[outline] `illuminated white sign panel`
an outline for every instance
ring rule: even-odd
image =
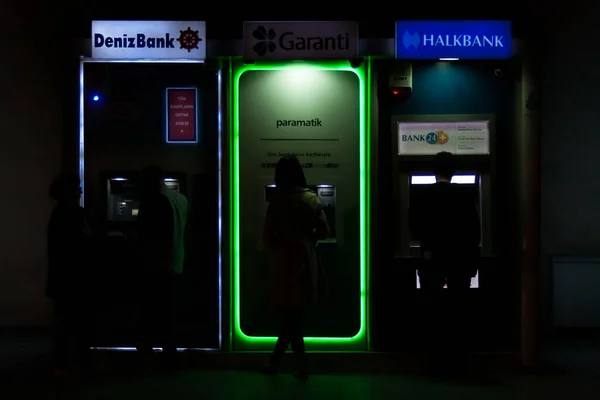
[[[92,58],[97,59],[143,59],[204,60],[206,56],[206,25],[204,21],[92,21]]]
[[[399,155],[433,155],[443,151],[449,152],[459,155],[489,155],[489,121],[468,121],[466,122],[398,122]]]
[[[244,58],[248,60],[259,60],[263,59],[278,60],[327,59],[349,59],[358,57],[358,26],[357,22],[326,21],[296,22],[245,22],[243,35],[244,41]]]

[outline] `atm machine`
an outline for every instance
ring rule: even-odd
[[[471,293],[469,301],[476,324],[482,325],[490,310],[489,303],[495,301],[490,294],[494,279],[490,273],[494,260],[493,252],[494,246],[492,212],[494,161],[493,153],[494,115],[399,115],[392,118],[393,135],[396,142],[394,148],[394,208],[393,212],[394,227],[394,262],[388,278],[392,283],[388,283],[387,290],[395,293],[394,303],[399,305],[398,315],[402,315],[407,327],[400,335],[400,342],[409,347],[422,336],[420,319],[424,316],[424,305],[420,287],[418,271],[421,261],[420,243],[412,238],[409,226],[409,207],[427,195],[428,188],[437,181],[432,172],[432,162],[435,155],[443,150],[455,154],[458,169],[451,183],[458,186],[467,193],[467,198],[478,206],[481,227],[480,258],[478,273],[471,281]]]
[[[453,153],[456,157],[458,169],[451,183],[458,186],[466,193],[469,200],[477,205],[481,227],[481,257],[490,257],[492,253],[491,205],[492,195],[491,174],[493,170],[491,153],[494,128],[494,115],[448,115],[434,116],[420,115],[418,116],[398,116],[394,118],[394,129],[398,142],[396,160],[396,181],[395,192],[396,202],[399,206],[394,213],[400,229],[396,231],[395,250],[396,257],[404,260],[420,257],[420,244],[411,237],[408,222],[409,207],[427,194],[429,186],[437,181],[431,171],[433,158],[438,152],[445,151]],[[471,283],[471,289],[477,289],[485,282],[480,270]],[[414,272],[414,286],[420,288],[418,273]]]
[[[465,192],[467,199],[476,205],[478,211],[480,224],[480,230],[482,233],[482,239],[480,243],[480,254],[489,254],[489,250],[488,245],[484,250],[483,243],[489,243],[489,239],[483,240],[483,216],[482,191],[483,175],[477,172],[472,172],[460,171],[452,178],[451,183],[458,186],[460,190]],[[436,183],[436,177],[428,173],[418,173],[410,174],[409,181],[408,196],[408,208],[412,204],[418,203],[423,196],[427,196],[430,185]],[[411,257],[420,257],[420,244],[418,240],[413,239],[407,229],[406,224],[403,224],[403,236],[409,239],[408,250]],[[479,288],[479,270],[476,276],[471,279],[471,288],[475,289]],[[420,290],[420,285],[418,273],[416,271],[416,287]],[[403,212],[406,216],[409,211],[403,208]],[[487,220],[485,226],[488,227]]]
[[[328,287],[330,291],[335,291],[335,295],[311,309],[305,322],[305,334],[309,337],[317,337],[328,334],[332,337],[344,337],[351,334],[356,330],[353,303],[356,299],[352,290],[354,283],[352,271],[347,272],[349,263],[341,260],[354,255],[352,251],[343,252],[345,241],[351,240],[341,236],[339,223],[340,209],[336,206],[338,191],[337,185],[325,183],[308,185],[308,189],[312,191],[317,195],[327,219],[330,230],[330,234],[328,238],[321,240],[317,243],[317,252],[325,271],[322,284]],[[253,269],[247,268],[254,278],[259,277],[258,283],[241,288],[245,291],[244,306],[251,310],[263,310],[271,308],[270,292],[267,285],[269,281],[267,252],[261,251],[257,252],[252,265]],[[277,331],[276,322],[269,313],[252,313],[248,312],[249,318],[243,321],[245,329],[252,335],[275,335]],[[261,204],[259,211],[253,216],[257,222],[255,226],[260,227],[252,239],[260,241],[262,226],[269,203],[277,193],[275,184],[263,184],[260,187]],[[255,250],[248,247],[248,252]],[[331,279],[330,285],[325,284]],[[339,279],[348,276],[346,280]]]
[[[139,211],[141,194],[138,171],[106,171],[101,176],[101,187],[105,188],[102,214],[106,217],[101,220],[107,249],[111,259],[105,263],[109,269],[115,268],[114,275],[125,277],[134,272],[136,263],[134,257],[134,242],[137,235],[137,216]],[[168,189],[179,191],[183,191],[185,184],[185,174],[174,172],[166,173],[165,184]]]
[[[98,291],[98,332],[95,346],[122,346],[126,344],[133,344],[134,336],[129,337],[133,331],[134,313],[139,277],[139,264],[137,260],[135,241],[137,234],[136,222],[141,198],[138,171],[104,171],[100,176],[100,205],[99,214],[96,220],[99,250],[96,259],[98,265],[94,280]],[[168,173],[164,183],[169,189],[183,191],[185,186],[185,175],[180,173]]]
[[[336,201],[336,189],[334,185],[326,184],[320,184],[318,185],[309,185],[309,189],[315,192],[322,206],[322,208],[326,216],[330,231],[330,237],[320,242],[321,243],[335,243],[336,239],[336,217],[335,213],[336,209],[335,207]],[[276,187],[273,183],[265,186],[265,210],[276,191]]]
[[[140,190],[138,182],[138,173],[133,172],[116,174],[114,173],[107,173],[103,179],[106,189],[106,212],[107,232],[108,236],[120,236],[130,234],[134,228],[139,210],[140,200]],[[178,173],[168,173],[164,183],[169,190],[181,191],[183,182],[182,174]]]

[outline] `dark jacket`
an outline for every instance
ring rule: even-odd
[[[436,259],[461,259],[479,256],[479,247],[481,235],[480,230],[480,221],[477,206],[457,185],[445,182],[441,182],[428,186],[428,194],[422,198],[418,204],[411,205],[409,216],[410,229],[413,239],[420,240],[422,252],[429,251]]]
[[[296,188],[288,192],[281,193],[270,201],[266,214],[263,238],[264,244],[269,254],[272,282],[272,296],[274,307],[282,309],[294,309],[301,308],[308,297],[316,300],[318,287],[324,282],[319,283],[319,279],[323,273],[316,257],[316,241],[329,237],[329,227],[320,202],[316,194],[308,189]]]
[[[152,274],[156,273],[181,274],[184,266],[185,252],[184,236],[187,222],[188,202],[183,194],[165,188],[159,192],[152,195],[147,195],[142,198],[138,216],[138,234],[140,254],[143,266],[143,272]]]
[[[82,207],[60,204],[53,209],[47,231],[48,272],[47,281],[47,296],[55,300],[67,298],[77,298],[85,294],[88,277],[86,273],[89,269],[89,263],[91,256],[92,235]]]

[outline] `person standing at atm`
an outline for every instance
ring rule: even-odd
[[[140,331],[140,344],[137,349],[145,355],[152,354],[152,346],[155,342],[162,347],[165,360],[170,365],[175,362],[176,348],[173,342],[174,314],[174,301],[178,278],[182,274],[185,254],[184,235],[187,220],[188,206],[187,198],[177,191],[168,189],[164,182],[164,173],[159,167],[150,166],[143,169],[141,182],[142,194],[138,216],[138,239],[141,267],[140,276],[141,290],[139,327]]]
[[[276,374],[281,361],[290,344],[295,355],[297,363],[297,370],[294,376],[302,381],[308,379],[308,369],[305,351],[303,332],[303,313],[307,302],[316,301],[319,294],[319,279],[324,277],[316,252],[316,241],[327,238],[330,232],[326,217],[316,193],[308,189],[302,166],[296,157],[284,157],[278,161],[275,170],[275,182],[277,194],[270,201],[267,209],[264,228],[263,241],[269,255],[272,280],[272,297],[279,324],[279,335],[265,373]]]
[[[478,211],[476,205],[455,185],[451,184],[451,180],[457,169],[457,163],[454,155],[448,152],[440,152],[433,159],[433,171],[437,183],[430,185],[428,195],[417,204],[411,204],[409,212],[409,221],[412,237],[419,241],[424,264],[419,273],[421,288],[426,291],[432,290],[441,291],[446,284],[449,289],[458,290],[469,289],[471,280],[477,271],[476,261],[479,256],[480,234],[480,224]]]
[[[57,203],[52,212],[47,232],[48,269],[47,282],[47,296],[54,301],[54,314],[57,322],[56,337],[56,348],[57,358],[54,370],[55,375],[62,376],[77,372],[78,368],[89,367],[89,342],[91,330],[90,283],[89,275],[91,256],[93,249],[92,232],[84,214],[84,210],[79,204],[82,193],[79,176],[75,174],[63,173],[54,180],[50,188],[49,194]]]
[[[425,310],[427,341],[435,353],[451,350],[457,351],[465,345],[470,333],[465,331],[468,305],[466,301],[472,278],[476,275],[480,241],[480,224],[477,206],[455,185],[450,182],[457,171],[457,163],[454,155],[448,152],[440,152],[433,159],[433,171],[437,182],[429,187],[429,193],[417,204],[411,204],[409,212],[409,223],[412,236],[420,242],[422,262],[418,272],[422,291],[429,306]],[[441,301],[444,285],[448,286],[449,302]]]

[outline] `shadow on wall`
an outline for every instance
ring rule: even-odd
[[[2,135],[0,166],[3,171],[11,171],[3,177],[4,188],[0,208],[3,212],[0,228],[0,326],[35,326],[48,325],[50,321],[48,303],[45,296],[46,256],[46,227],[53,204],[48,194],[48,188],[53,178],[59,172],[61,163],[61,100],[61,90],[64,84],[63,68],[58,63],[65,49],[53,40],[52,12],[22,15],[15,2],[8,2],[2,6],[3,28],[11,35],[9,45],[4,46],[4,58],[9,61],[1,64],[2,88],[0,95],[0,131]],[[44,38],[44,44],[40,47],[40,38]]]

